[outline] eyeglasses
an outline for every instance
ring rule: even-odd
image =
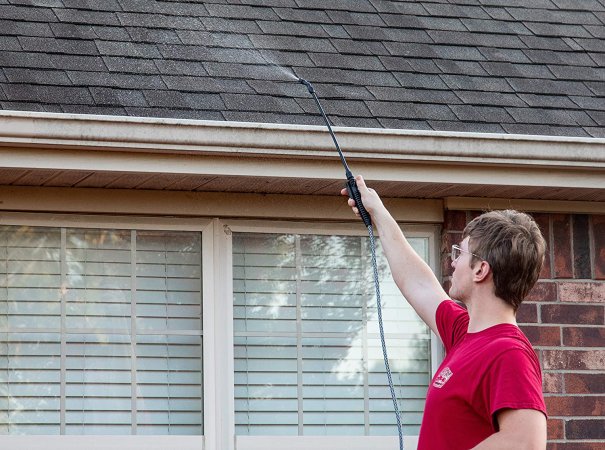
[[[454,244],[451,249],[451,257],[452,261],[456,261],[461,255],[462,252],[467,253],[483,261],[485,261],[485,259],[471,252],[464,250],[459,246]]]

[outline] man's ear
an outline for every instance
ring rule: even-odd
[[[473,267],[473,280],[476,282],[482,282],[487,279],[491,272],[491,267],[487,261],[478,261],[480,262]]]

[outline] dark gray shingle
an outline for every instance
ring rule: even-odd
[[[209,3],[206,5],[209,15],[216,17],[230,18],[234,18],[238,19],[241,18],[265,20],[276,20],[279,18],[272,8],[268,7],[260,6],[236,5],[232,5]]]
[[[4,68],[5,80],[12,83],[28,83],[42,85],[62,85],[67,86],[72,84],[71,81],[65,72],[61,70],[43,70],[27,68]]]
[[[66,73],[72,81],[75,86],[101,86],[134,89],[166,89],[166,86],[162,79],[159,75],[128,74],[101,72],[90,72],[83,70],[71,70]]]
[[[0,19],[0,28],[3,36],[30,36],[49,37],[53,35],[50,24],[34,22],[26,22],[18,20],[8,20]]]
[[[53,90],[41,85],[23,84],[7,84],[2,87],[8,100],[13,101],[18,101],[62,104],[81,104],[94,105],[94,101],[87,88],[81,87],[54,86]]]
[[[193,92],[222,93],[239,93],[251,94],[255,91],[249,87],[245,80],[237,79],[218,79],[207,76],[203,77],[197,76],[169,76],[163,75],[162,79],[164,83],[169,90],[179,90]]]
[[[90,92],[96,103],[102,106],[119,106],[117,107],[125,106],[149,106],[142,92],[129,89],[120,89],[97,87],[90,88]]]
[[[385,71],[385,68],[380,59],[375,56],[357,55],[353,57],[349,55],[335,55],[323,53],[309,53],[309,57],[318,67],[329,67],[346,69],[373,70]]]
[[[92,11],[85,11],[78,9],[71,9],[57,8],[53,10],[60,22],[97,25],[108,25],[119,26],[120,22],[116,13],[114,12]]]

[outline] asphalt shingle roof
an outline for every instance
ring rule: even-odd
[[[151,0],[0,0],[0,109],[285,123],[322,124],[308,91],[288,76],[292,72],[311,81],[335,125],[352,126],[605,137],[605,0],[452,0],[414,1],[352,0],[328,2],[324,0],[211,0],[207,1]]]

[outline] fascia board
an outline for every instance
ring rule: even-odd
[[[329,135],[323,126],[293,125],[105,116],[7,111],[0,111],[0,146],[13,147],[76,149],[80,152],[93,151],[160,153],[164,155],[210,155],[231,157],[312,160],[333,160],[336,154]],[[497,166],[605,169],[605,139],[476,133],[420,131],[335,127],[334,131],[349,160],[370,162],[479,165],[487,168]]]

